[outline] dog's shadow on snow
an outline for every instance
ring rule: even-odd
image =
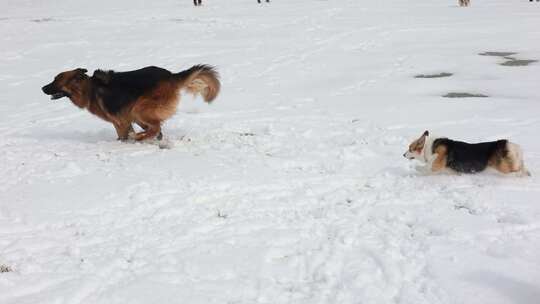
[[[137,146],[137,144],[149,145],[153,145],[157,146],[161,149],[171,149],[176,142],[189,142],[192,140],[184,133],[186,132],[178,131],[177,133],[171,132],[171,136],[167,136],[162,140],[151,139],[140,142],[131,139],[124,141],[117,140],[117,135],[114,130],[104,129],[106,128],[93,131],[56,130],[52,131],[48,130],[42,133],[23,134],[15,135],[21,138],[27,138],[33,140],[37,140],[41,142],[46,142],[50,144],[54,144],[63,145],[67,144],[72,145],[92,145],[115,144],[123,144]]]
[[[106,142],[118,142],[116,134],[113,131],[105,129],[101,129],[96,131],[85,131],[63,130],[58,130],[43,132],[28,134],[18,135],[23,138],[35,139],[41,141],[57,142],[62,143],[68,142],[74,144],[80,143],[81,144],[94,144]]]

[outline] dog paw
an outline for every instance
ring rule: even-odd
[[[426,166],[418,165],[416,167],[415,165],[415,170],[419,172],[424,174],[428,174],[432,173],[432,172],[429,167],[430,166]]]
[[[532,176],[531,172],[525,169],[520,171],[517,174],[518,177],[530,177]]]

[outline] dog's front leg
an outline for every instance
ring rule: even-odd
[[[436,154],[433,154],[431,160],[430,158],[430,162],[429,166],[430,166],[432,172],[440,172],[446,169],[446,155],[442,154],[434,153]]]
[[[133,128],[131,123],[123,122],[114,122],[113,124],[116,130],[118,137],[117,139],[123,141],[127,140],[129,138],[129,134],[134,132]]]
[[[428,174],[436,172],[439,170],[438,167],[437,162],[438,154],[433,154],[426,157],[426,161],[425,165],[420,165],[416,166],[416,170],[424,174]]]
[[[430,174],[432,172],[430,167],[427,165],[416,165],[415,167],[416,171],[422,174]]]

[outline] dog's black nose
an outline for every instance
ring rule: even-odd
[[[42,89],[43,93],[48,94],[48,91],[50,91],[50,84],[48,85],[46,85],[42,87]]]

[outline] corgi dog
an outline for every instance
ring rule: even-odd
[[[523,176],[531,176],[528,170],[524,167],[523,154],[520,146],[505,139],[490,142],[474,143],[473,144],[449,139],[444,137],[430,136],[429,131],[425,131],[420,138],[416,139],[410,144],[408,150],[402,155],[408,159],[417,159],[427,164],[428,171],[433,172],[438,172],[447,170],[459,173],[476,173],[484,171],[488,166],[504,174],[513,173],[517,173]]]

